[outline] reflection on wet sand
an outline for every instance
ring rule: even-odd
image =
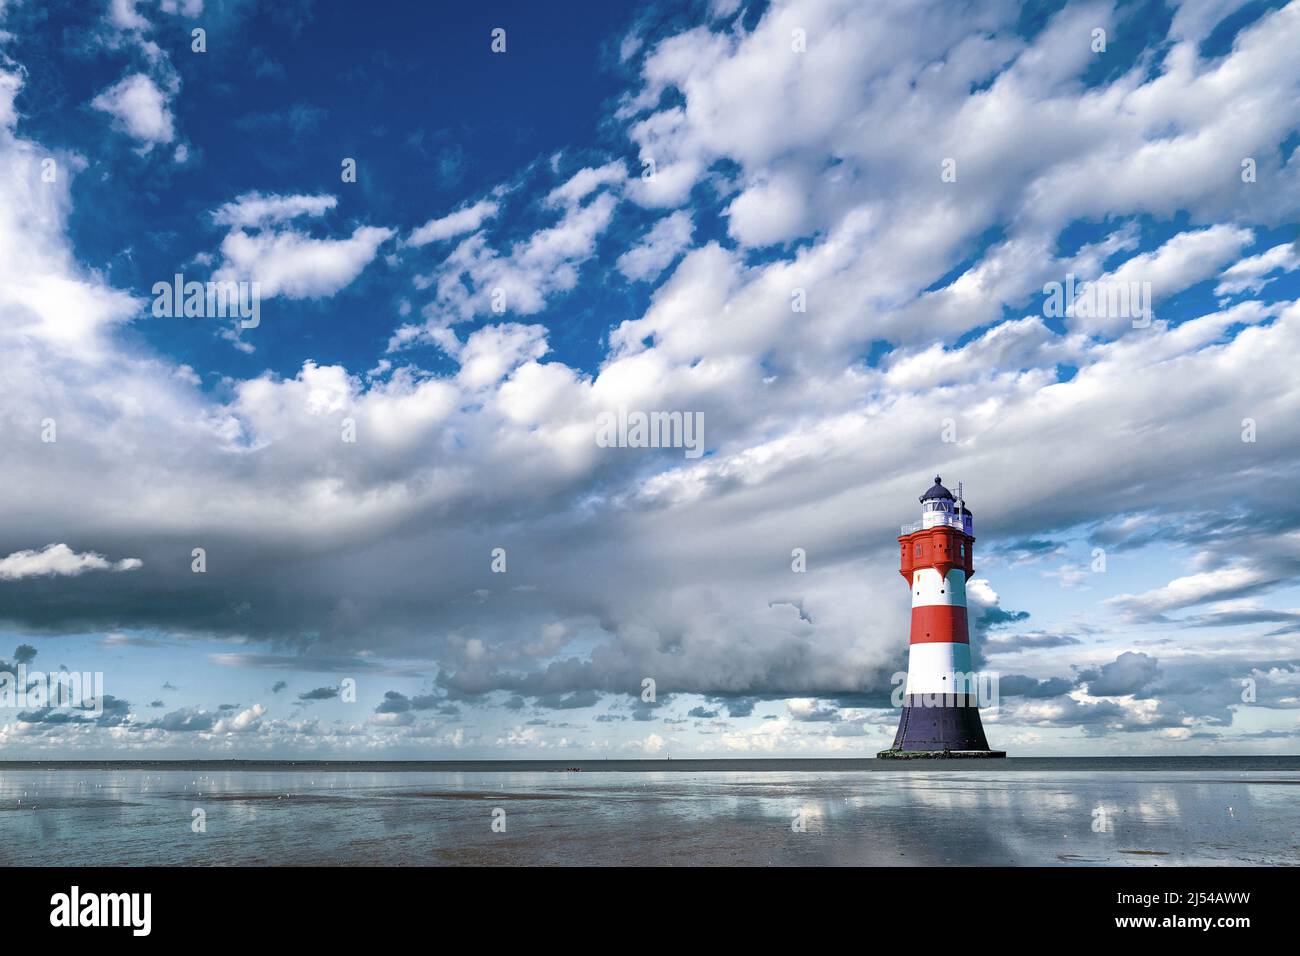
[[[1300,770],[1168,771],[1146,769],[1130,771],[920,771],[901,773],[772,770],[737,772],[421,772],[51,770],[0,770],[0,863],[164,864],[587,865],[1227,865],[1300,863],[1300,811],[1294,798]],[[192,828],[193,810],[203,809],[204,830]],[[493,829],[494,809],[505,827]]]

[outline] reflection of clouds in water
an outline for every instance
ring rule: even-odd
[[[1295,826],[1295,807],[1275,802],[1288,785],[1280,782],[1250,783],[1239,774],[1226,774],[1210,783],[1205,781],[1206,774],[1187,775],[1175,774],[1163,780],[1152,774],[1101,773],[1097,774],[1021,774],[982,781],[984,799],[971,808],[970,798],[982,795],[978,786],[966,786],[960,799],[936,796],[934,788],[902,790],[928,810],[973,809],[963,817],[938,814],[927,819],[937,841],[970,840],[972,845],[992,852],[996,846],[1019,863],[1090,862],[1141,864],[1134,850],[1169,854],[1145,858],[1145,862],[1193,864],[1234,863],[1277,858],[1279,850],[1271,836]],[[1267,820],[1257,810],[1261,794],[1274,809]],[[1104,828],[1094,829],[1095,810],[1104,808]]]
[[[198,864],[226,863],[479,864],[983,865],[1295,863],[1298,857],[1285,836],[1300,826],[1300,772],[979,772],[918,770],[909,772],[443,773],[328,772],[163,773],[0,773],[0,818],[16,847],[40,839],[46,862]],[[208,833],[195,837],[188,827],[192,806],[206,808]],[[507,811],[507,833],[490,832],[490,811],[498,805]],[[1093,831],[1094,810],[1105,809],[1107,831]],[[803,817],[803,833],[791,828],[796,811]],[[1159,851],[1162,856],[1124,854],[1124,850]],[[0,863],[24,861],[10,858],[0,843]]]
[[[1178,794],[1172,789],[1164,786],[1145,792],[1135,805],[1134,810],[1145,823],[1159,823],[1172,818],[1176,821],[1181,815]]]
[[[1180,774],[1162,780],[1152,773],[1017,773],[989,775],[919,772],[905,775],[870,774],[840,783],[860,790],[854,797],[837,799],[832,785],[824,802],[828,818],[826,833],[834,836],[837,846],[825,848],[821,862],[919,865],[1104,863],[1228,863],[1277,858],[1269,835],[1277,827],[1294,826],[1296,810],[1279,802],[1276,822],[1266,825],[1253,813],[1259,791],[1274,792],[1283,784],[1245,783],[1240,774],[1226,774],[1212,784]],[[1104,807],[1106,829],[1094,830],[1094,810]],[[1169,856],[1139,856],[1122,850],[1152,850]],[[826,786],[827,782],[792,783],[793,787]]]

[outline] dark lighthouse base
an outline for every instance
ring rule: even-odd
[[[892,749],[883,751],[877,753],[877,759],[910,760],[935,759],[1006,758],[1006,752],[989,750],[975,751],[905,751]]]
[[[1005,752],[990,750],[983,730],[978,707],[967,703],[957,703],[957,696],[951,695],[947,697],[909,699],[903,709],[899,727],[892,748],[878,753],[879,759],[932,759],[999,758],[1007,756]]]

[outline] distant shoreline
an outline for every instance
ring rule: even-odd
[[[104,760],[0,760],[0,773],[11,771],[101,770],[112,771],[381,772],[463,773],[468,772],[656,772],[913,772],[938,770],[971,773],[1041,771],[1070,772],[1155,770],[1168,771],[1233,770],[1300,770],[1300,755],[1232,756],[1101,756],[1079,757],[1012,757],[982,767],[966,761],[883,761],[873,758],[739,758],[512,760],[371,760],[195,759]]]

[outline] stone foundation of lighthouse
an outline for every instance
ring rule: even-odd
[[[900,538],[900,573],[909,584],[912,596],[911,630],[907,676],[899,727],[892,747],[878,755],[883,758],[970,757],[1003,757],[1005,752],[990,750],[983,730],[970,649],[965,584],[973,572],[973,519],[963,500],[954,498],[936,475],[935,484],[922,498],[922,521],[905,529]]]

